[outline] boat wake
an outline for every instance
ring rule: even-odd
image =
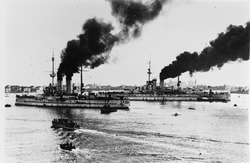
[[[91,158],[90,152],[86,149],[82,149],[76,148],[77,149],[73,149],[72,152],[73,153],[80,158],[86,160],[86,159],[90,160]]]
[[[87,129],[78,129],[73,132],[80,134],[78,133],[87,133],[101,135],[107,135],[108,133],[103,132],[95,130]]]
[[[61,147],[59,146],[58,145],[58,150],[62,152],[64,156],[67,156],[67,159],[70,160],[74,160],[74,162],[79,162],[83,163],[88,162],[92,162],[90,161],[94,158],[92,158],[90,152],[86,149],[81,149],[77,147],[75,148],[77,149],[72,149],[71,151],[59,148]]]

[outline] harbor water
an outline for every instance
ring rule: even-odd
[[[37,107],[15,106],[15,94],[10,94],[5,99],[5,103],[11,104],[11,107],[5,107],[5,114],[4,153],[6,163],[32,163],[36,162],[57,163],[70,162],[78,163],[91,162],[101,163],[120,162],[124,163],[135,162],[190,162],[245,163],[250,162],[249,149],[249,95],[239,94],[231,94],[231,101],[227,103],[217,102],[184,102],[179,101],[167,102],[157,102],[131,101],[130,106],[130,110],[122,110],[109,114],[100,114],[100,109],[60,108],[49,108]],[[68,118],[73,120],[80,124],[81,128],[74,131],[64,131],[61,129],[51,129],[51,121],[55,118]],[[60,149],[59,145],[70,140],[77,148],[70,151]],[[174,116],[176,112],[179,116]]]

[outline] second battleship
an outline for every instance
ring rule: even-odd
[[[156,81],[156,79],[150,80],[151,70],[151,66],[149,61],[148,76],[148,81],[147,81],[145,89],[137,91],[131,91],[130,93],[126,94],[126,97],[131,101],[198,101],[219,102],[226,102],[230,101],[230,92],[225,90],[223,91],[216,91],[211,89],[195,92],[187,92],[181,89],[180,86],[181,81],[179,79],[179,75],[178,78],[177,85],[177,89],[169,88],[164,87],[164,81],[160,80],[160,86],[157,86]]]

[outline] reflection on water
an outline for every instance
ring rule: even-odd
[[[178,101],[174,102],[131,102],[130,110],[126,111],[122,110],[107,115],[101,114],[99,109],[57,108],[19,107],[14,106],[15,98],[14,94],[6,98],[6,103],[10,103],[13,107],[5,108],[5,150],[6,162],[114,162],[249,162],[249,131],[248,96],[232,94],[232,101],[227,103],[211,102],[182,102]],[[55,118],[68,118],[74,120],[81,125],[81,129],[74,131],[64,131],[61,129],[51,129],[51,121]],[[76,145],[76,149],[72,151],[67,151],[59,149],[59,144],[70,140]],[[178,112],[178,116],[172,115]]]

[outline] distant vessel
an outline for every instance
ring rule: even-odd
[[[222,93],[218,94],[215,94],[201,95],[197,97],[198,102],[199,101],[203,101],[216,102],[225,102],[230,101],[230,98],[229,93]]]
[[[226,102],[230,101],[230,93],[226,92],[222,93],[215,94],[217,93],[211,94],[184,94],[180,93],[174,94],[157,94],[156,92],[154,93],[147,93],[143,94],[139,93],[128,94],[127,96],[130,101],[200,101],[219,102]]]
[[[128,94],[128,96],[127,96],[130,101],[197,101],[198,95],[180,94],[157,94],[156,92],[154,93],[143,93],[145,94],[138,93]]]
[[[150,78],[151,70],[150,63],[149,61],[148,76],[148,80],[146,86],[146,90],[141,91],[138,93],[130,93],[126,94],[126,97],[131,101],[199,101],[220,102],[225,102],[230,101],[230,92],[228,91],[222,91],[218,92],[210,90],[207,92],[191,93],[187,93],[183,91],[179,88],[180,86],[181,81],[179,81],[179,77],[178,76],[177,86],[178,88],[174,90],[175,89],[164,89],[163,86],[163,81],[160,82],[160,88],[156,86],[156,79],[155,79],[151,81]]]
[[[230,91],[230,93],[241,94],[249,94],[249,90],[235,90],[233,91],[234,90]]]
[[[108,97],[104,96],[101,94],[88,92],[82,93],[82,68],[81,71],[81,89],[80,87],[81,92],[80,94],[72,93],[71,88],[71,81],[67,80],[66,83],[66,92],[62,92],[62,81],[58,81],[57,85],[57,89],[54,85],[54,79],[55,75],[54,70],[54,57],[53,55],[52,60],[53,64],[51,77],[52,77],[52,84],[45,88],[44,93],[41,95],[34,96],[26,95],[16,95],[16,100],[15,105],[18,106],[26,106],[49,107],[56,107],[61,108],[59,107],[74,108],[103,108],[103,106],[107,103],[109,104],[110,108],[123,109],[129,109],[130,101],[126,97],[119,95],[114,95],[108,94]]]
[[[5,104],[5,107],[11,107],[11,104]]]

